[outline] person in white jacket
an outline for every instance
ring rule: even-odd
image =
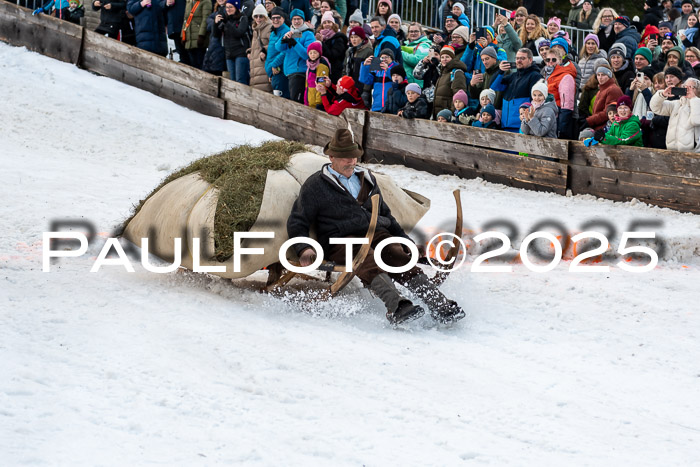
[[[670,101],[672,86],[661,91],[657,91],[650,101],[651,110],[657,115],[670,116],[666,140],[666,145],[668,150],[700,153],[700,110],[700,80],[693,78],[688,78],[683,85],[686,90],[686,95],[677,100]]]

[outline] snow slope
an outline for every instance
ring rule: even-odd
[[[642,205],[529,192],[450,176],[438,177],[399,167],[378,167],[406,187],[430,197],[434,206],[418,227],[428,232],[453,223],[452,189],[462,188],[467,226],[478,232],[492,219],[507,219],[519,228],[515,248],[538,220],[555,218],[574,233],[589,219],[607,219],[621,233],[633,219],[661,222],[655,230],[667,247],[656,270],[634,275],[613,266],[609,273],[573,274],[565,261],[549,273],[533,273],[515,262],[513,273],[471,273],[467,267],[454,273],[442,288],[468,311],[467,319],[449,328],[433,326],[428,317],[396,331],[385,322],[381,303],[353,282],[344,296],[318,306],[263,296],[219,279],[190,273],[151,274],[137,264],[135,274],[109,265],[94,275],[88,272],[105,236],[167,173],[192,160],[244,142],[258,143],[274,136],[247,126],[202,116],[144,92],[0,42],[1,143],[0,328],[0,461],[2,465],[407,465],[696,465],[700,428],[697,400],[700,388],[698,291],[700,217]],[[103,235],[85,257],[57,261],[50,273],[41,273],[41,240],[52,219],[89,219]]]

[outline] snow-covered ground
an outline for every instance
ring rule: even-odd
[[[166,174],[192,160],[244,142],[255,143],[275,137],[248,126],[202,116],[147,93],[0,42],[0,121],[0,214],[0,465],[356,465],[697,465],[700,440],[700,323],[698,285],[700,278],[699,217],[640,204],[542,194],[448,176],[438,177],[399,167],[379,167],[405,187],[431,197],[434,206],[418,227],[426,231],[452,226],[452,189],[462,188],[466,224],[477,233],[494,219],[509,220],[519,229],[515,247],[539,220],[556,219],[574,234],[589,220],[604,219],[617,229],[614,249],[632,220],[655,221],[666,248],[656,269],[646,274],[629,274],[614,265],[608,273],[573,274],[566,260],[549,273],[533,273],[515,261],[513,273],[473,273],[466,267],[452,274],[442,289],[469,311],[466,319],[451,327],[434,327],[427,317],[397,331],[386,323],[380,302],[355,283],[329,304],[315,306],[263,296],[220,279],[188,273],[151,274],[137,264],[135,274],[110,265],[93,274],[88,272],[101,245],[96,242],[85,257],[57,261],[50,273],[41,273],[41,238],[53,219],[89,219],[105,237]]]

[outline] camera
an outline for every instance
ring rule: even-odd
[[[681,87],[672,87],[671,92],[672,96],[678,97],[682,97],[687,95],[687,91],[685,88]]]

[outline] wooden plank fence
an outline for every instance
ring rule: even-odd
[[[31,11],[0,0],[0,40],[70,63],[150,92],[201,113],[252,125],[284,138],[323,146],[337,128],[349,127],[364,147],[366,161],[404,165],[437,174],[455,174],[465,178],[481,177],[485,180],[521,188],[559,193],[590,194],[611,200],[626,201],[636,198],[647,203],[686,212],[700,213],[700,155],[642,148],[598,146],[588,148],[577,142],[535,137],[424,120],[412,120],[366,111],[346,110],[341,117],[336,117],[223,78],[218,77],[108,38],[82,27],[45,15],[31,17]]]

